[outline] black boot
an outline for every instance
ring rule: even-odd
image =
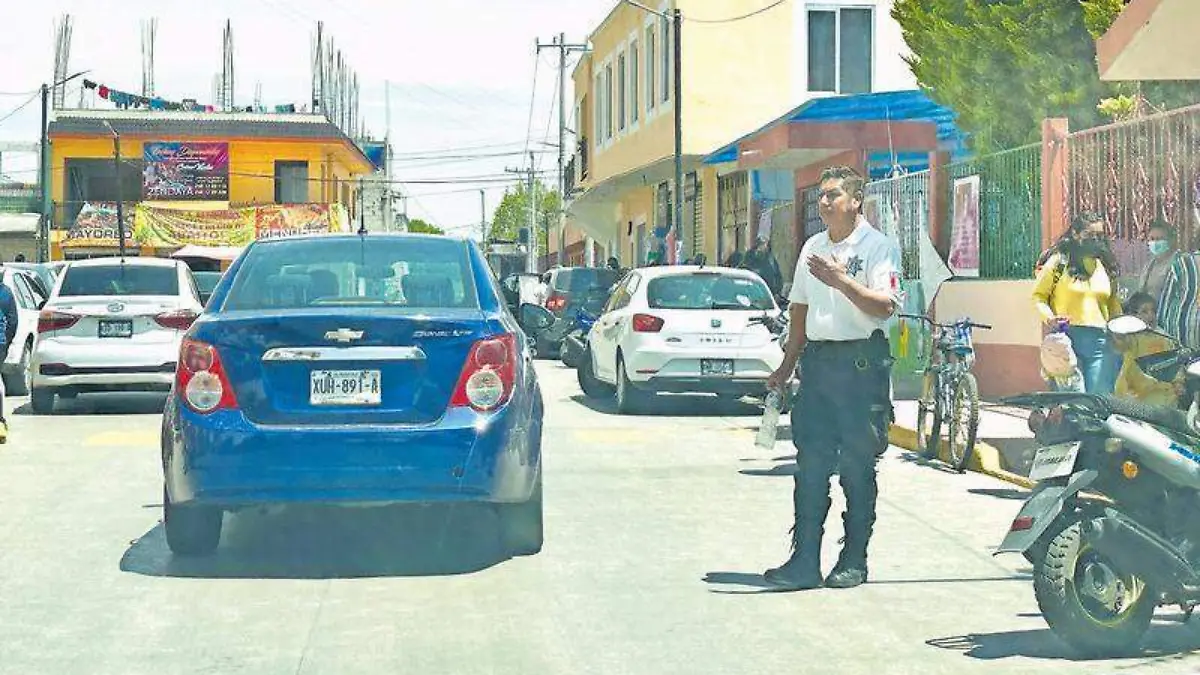
[[[851,522],[844,513],[843,520],[846,530],[845,543],[836,565],[824,582],[828,588],[846,589],[856,587],[866,582],[868,577],[867,556],[868,543],[873,529],[871,524]]]
[[[782,566],[767,570],[763,575],[765,580],[774,586],[788,590],[810,590],[820,587],[822,583],[820,567],[820,550],[823,528],[815,528],[808,527],[803,530],[792,528],[792,555]]]

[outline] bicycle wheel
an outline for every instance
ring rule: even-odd
[[[954,391],[949,431],[950,462],[954,469],[960,473],[964,472],[974,449],[979,425],[979,398],[976,377],[967,371],[960,376]]]
[[[938,444],[943,418],[943,412],[939,403],[938,390],[938,373],[928,369],[924,375],[920,397],[918,401],[917,424],[917,450],[920,455],[927,458],[935,458],[938,453]]]

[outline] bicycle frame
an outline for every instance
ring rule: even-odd
[[[938,411],[947,411],[951,409],[956,388],[963,375],[972,371],[975,360],[971,323],[964,319],[948,326],[931,323],[932,330],[929,342],[930,351],[928,371],[933,372],[935,381],[934,403]]]

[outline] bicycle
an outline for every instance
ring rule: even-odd
[[[990,330],[991,326],[973,322],[966,318],[947,324],[938,323],[922,315],[901,314],[902,318],[920,320],[931,327],[929,364],[924,373],[920,398],[918,402],[917,439],[920,454],[927,458],[937,458],[942,426],[949,411],[951,415],[948,433],[951,467],[960,474],[964,472],[975,446],[979,422],[979,397],[977,380],[971,371],[976,360],[971,331],[976,328]]]

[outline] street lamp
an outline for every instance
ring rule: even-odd
[[[39,262],[48,262],[50,257],[49,237],[52,214],[51,207],[48,129],[49,119],[49,88],[65,84],[89,72],[86,70],[78,72],[50,85],[44,84],[40,87],[41,101],[41,115],[39,173],[39,179],[42,201],[42,215],[39,230],[40,240],[38,254]]]
[[[121,174],[121,162],[120,135],[106,119],[101,121],[112,135],[114,144],[114,175],[116,183],[116,189],[117,227],[120,257],[124,262],[125,254],[125,239],[123,209],[123,200]]]
[[[672,21],[674,38],[673,45],[673,67],[674,71],[673,86],[674,142],[674,173],[675,193],[672,228],[675,232],[678,242],[681,232],[683,204],[682,131],[681,47],[682,13],[677,7],[670,15],[653,9],[633,0],[622,0],[626,3],[666,20]]]

